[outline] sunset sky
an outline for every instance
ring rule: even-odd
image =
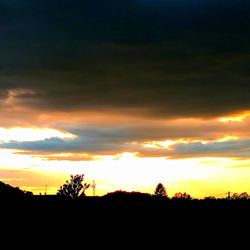
[[[136,191],[152,193],[159,182],[164,184],[170,197],[177,192],[189,192],[193,197],[216,196],[226,196],[226,192],[250,192],[250,1],[245,0],[31,0],[0,0],[0,181],[31,191],[36,194],[46,192],[53,195],[71,174],[85,174],[85,180],[90,183],[94,180],[97,184],[96,194],[101,195],[117,190]],[[91,188],[86,194],[92,195]]]

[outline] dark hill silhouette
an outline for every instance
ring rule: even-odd
[[[166,208],[168,200],[166,197],[157,197],[148,193],[143,193],[134,191],[130,192],[118,190],[119,191],[112,192],[105,195],[102,198],[103,201],[106,201],[106,204],[109,204],[111,208],[120,209],[130,209],[134,210],[134,209],[138,210],[149,209],[153,209]]]
[[[143,193],[134,191],[130,192],[120,190],[116,190],[118,191],[111,192],[103,196],[104,198],[121,199],[147,199],[151,197],[151,195],[147,193]]]
[[[4,182],[0,182],[0,197],[9,197],[9,198],[13,197],[17,197],[26,195],[30,195],[32,194],[31,192],[27,192],[22,190],[17,187],[12,187],[11,185],[3,183]]]

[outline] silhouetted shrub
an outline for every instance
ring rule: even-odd
[[[85,196],[85,191],[90,185],[86,183],[82,184],[82,183],[84,179],[84,174],[80,175],[73,175],[69,176],[71,177],[70,181],[67,180],[65,184],[62,186],[60,188],[57,193],[57,195],[72,198],[76,198],[80,196],[83,197]]]

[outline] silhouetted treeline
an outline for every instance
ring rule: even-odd
[[[102,196],[93,197],[93,196],[80,197],[76,199],[72,199],[68,197],[63,197],[55,195],[32,195],[18,194],[0,195],[0,200],[3,207],[18,202],[18,207],[21,208],[27,206],[38,208],[45,208],[62,210],[66,208],[73,208],[77,210],[82,209],[90,210],[93,209],[114,209],[118,208],[125,209],[167,209],[189,209],[216,208],[220,209],[227,208],[236,208],[241,206],[243,208],[250,208],[250,200],[246,199],[233,199],[229,200],[228,198],[216,199],[190,199],[189,196],[187,198],[177,197],[170,198],[166,197],[160,197],[155,195],[151,195],[147,193],[120,191],[115,191]]]
[[[250,211],[250,201],[246,193],[238,194],[234,194],[230,200],[227,198],[217,199],[214,197],[207,197],[204,199],[195,199],[186,193],[177,193],[171,198],[165,195],[159,195],[157,191],[154,195],[146,193],[136,192],[129,192],[118,190],[99,197],[80,196],[74,199],[70,197],[57,195],[31,195],[31,193],[23,191],[18,188],[14,188],[9,185],[0,182],[0,195],[1,209],[7,211],[10,209],[16,209],[26,211],[37,211],[37,213],[44,213],[48,212],[53,213],[65,213],[72,212],[77,214],[85,211],[89,212],[96,211],[121,210],[134,210],[141,211],[146,210],[169,211],[173,212],[178,211],[202,210],[206,209],[210,210],[232,210],[240,208],[241,209]]]

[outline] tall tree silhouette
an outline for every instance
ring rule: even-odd
[[[163,184],[161,183],[159,183],[156,187],[154,194],[155,196],[162,197],[167,197],[167,193],[165,188]]]
[[[57,195],[63,196],[65,197],[76,198],[80,196],[85,196],[85,191],[90,185],[86,183],[82,183],[84,179],[84,174],[80,175],[73,175],[69,176],[71,177],[70,181],[67,180],[65,184],[62,186],[60,188],[57,193]]]

